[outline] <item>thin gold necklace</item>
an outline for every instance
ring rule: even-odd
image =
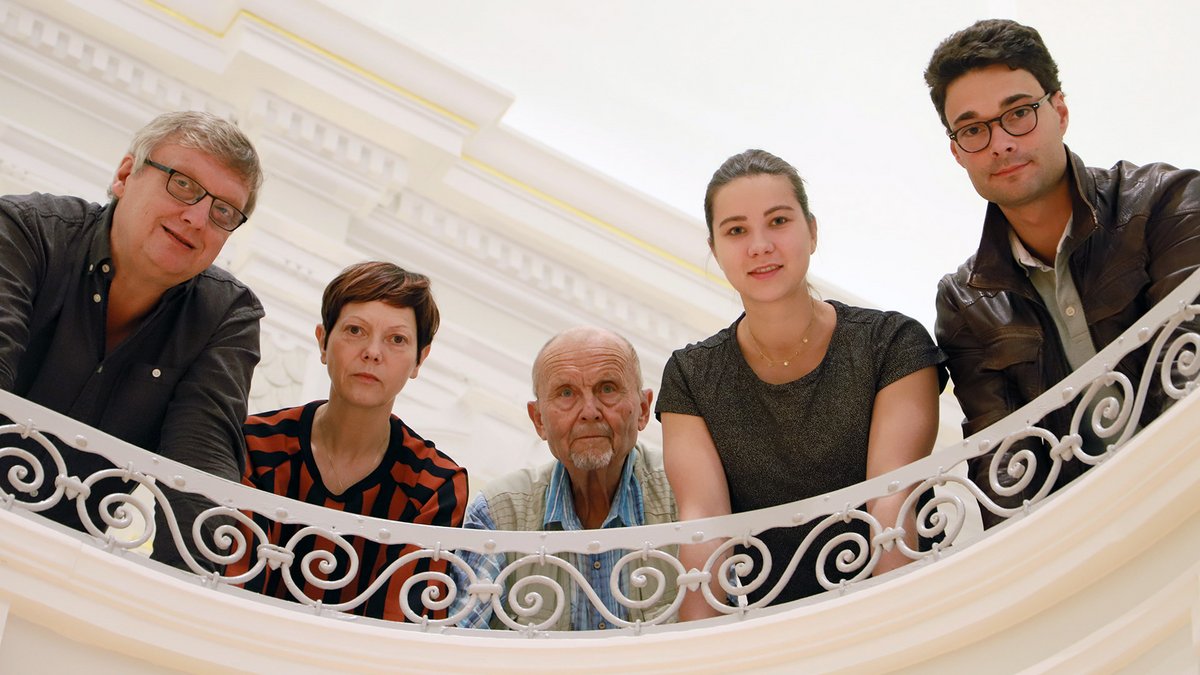
[[[802,335],[800,347],[790,356],[780,362],[783,367],[788,367],[791,361],[797,357],[809,342],[809,334],[815,321],[815,305],[810,295],[810,318]],[[767,363],[769,367],[776,367],[776,362],[774,361],[763,352],[757,341],[749,324],[747,324],[747,333],[753,346],[758,353]]]
[[[337,462],[332,456],[332,455],[322,450],[322,454],[324,454],[332,478],[336,481],[339,488],[341,488],[336,490],[337,494],[342,494],[349,486],[345,485],[336,466]],[[328,484],[328,480],[324,482]]]
[[[337,465],[338,463],[336,458],[322,446],[318,446],[328,465],[331,476],[341,488],[336,494],[341,494],[354,485],[362,480],[367,476],[364,476],[354,483],[347,484],[343,478]],[[367,475],[374,472],[382,461],[389,447],[385,446],[378,454],[378,460],[374,462],[374,466]],[[333,488],[328,481],[324,481],[328,487]]]
[[[310,436],[310,446],[313,450],[314,460],[317,459],[317,450],[325,459],[331,476],[341,489],[336,492],[341,495],[354,484],[346,484],[337,465],[337,458],[326,447],[324,443],[317,440],[317,435],[315,427]],[[374,462],[374,466],[367,475],[374,472],[382,461],[390,446],[390,434],[385,444],[378,452],[378,460]],[[335,487],[322,475],[322,482],[331,490]],[[355,484],[363,479],[360,478]],[[318,472],[320,467],[318,463]]]

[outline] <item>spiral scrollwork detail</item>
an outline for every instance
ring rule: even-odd
[[[591,533],[547,533],[533,545],[516,546],[496,532],[493,539],[467,538],[467,532],[357,517],[280,499],[266,501],[247,487],[217,479],[106,437],[13,395],[0,391],[0,414],[24,422],[0,424],[0,508],[37,513],[56,507],[78,513],[85,538],[104,548],[130,551],[152,540],[156,532],[174,542],[187,568],[215,585],[241,585],[277,573],[293,599],[319,613],[351,611],[385,592],[407,620],[424,628],[456,625],[473,609],[489,608],[500,625],[531,635],[556,628],[565,615],[586,604],[611,627],[639,628],[673,621],[686,594],[695,593],[723,614],[744,613],[773,603],[797,574],[814,578],[821,589],[850,591],[899,554],[911,560],[930,562],[962,540],[975,506],[1001,519],[1022,516],[1035,510],[1079,464],[1099,464],[1117,452],[1161,408],[1160,399],[1179,400],[1193,393],[1200,375],[1200,337],[1192,326],[1199,313],[1200,276],[1188,280],[1190,297],[1126,333],[1087,365],[1019,411],[971,437],[890,474],[832,493],[754,512],[715,518],[702,529],[667,524]],[[364,570],[359,538],[403,551],[383,569]],[[102,455],[114,467],[73,476],[67,450]],[[676,548],[702,541],[715,544],[700,570],[684,567]],[[893,522],[880,522],[866,504],[908,490]],[[766,531],[803,527],[804,537],[786,560]],[[182,519],[175,493],[192,492],[217,505]],[[473,568],[461,556],[479,550],[500,559],[495,580]],[[581,551],[613,553],[607,574],[581,569]],[[145,531],[128,541],[115,541],[109,531],[143,520]],[[143,487],[149,502],[97,486],[117,478],[125,488]],[[276,524],[290,534],[271,540]],[[371,575],[365,589],[358,581],[363,574]],[[243,562],[239,572],[219,573]],[[917,539],[938,541],[926,548]],[[971,461],[971,476],[960,470]]]

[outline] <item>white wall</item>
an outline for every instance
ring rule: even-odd
[[[1135,3],[1122,0],[911,2],[833,2],[685,0],[521,0],[493,4],[462,0],[363,0],[350,6],[406,39],[513,92],[515,99],[503,122],[699,220],[703,191],[709,177],[725,158],[748,147],[762,147],[792,162],[808,180],[812,206],[823,227],[813,274],[881,307],[901,310],[932,327],[935,282],[965,259],[977,244],[984,206],[953,159],[921,74],[940,40],[980,18],[1011,18],[1038,28],[1055,58],[1072,115],[1066,142],[1092,166],[1110,166],[1120,159],[1200,167],[1200,135],[1192,121],[1200,103],[1195,67],[1200,61],[1200,4],[1186,0]]]

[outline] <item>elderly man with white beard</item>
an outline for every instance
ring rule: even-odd
[[[468,507],[464,528],[521,531],[556,531],[626,527],[675,521],[676,507],[659,452],[639,447],[636,439],[649,420],[653,393],[642,385],[639,359],[627,339],[605,329],[582,327],[565,330],[548,341],[537,355],[533,368],[534,400],[527,404],[528,413],[539,436],[546,441],[555,461],[533,469],[522,469],[491,481]],[[549,630],[601,630],[613,627],[562,568],[546,564],[529,564],[501,574],[520,554],[489,554],[459,551],[484,584],[498,578],[505,590],[528,575],[546,575],[561,586],[569,603]],[[561,556],[586,577],[610,613],[626,621],[648,620],[672,602],[676,594],[675,574],[662,565],[668,586],[659,601],[648,609],[629,609],[619,604],[611,593],[609,580],[614,573],[620,574],[620,591],[635,601],[651,595],[656,588],[630,588],[629,573],[643,562],[615,569],[616,562],[628,551],[614,550],[588,554],[565,554]],[[476,628],[505,628],[488,599],[475,604],[458,625]],[[499,596],[507,614],[522,625],[540,625],[556,610],[553,590],[541,585],[544,604],[536,615],[523,618],[512,611],[506,591]],[[466,602],[467,579],[458,572],[459,608]]]

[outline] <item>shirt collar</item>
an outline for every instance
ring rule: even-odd
[[[100,273],[110,278],[112,274],[111,232],[112,218],[116,202],[114,199],[104,210],[101,215],[102,223],[100,227],[94,228],[87,255],[87,273]],[[109,265],[109,271],[103,272],[103,265]]]
[[[1054,267],[1047,265],[1031,254],[1010,226],[1008,236],[1013,258],[1024,268],[1028,271],[1039,271],[1047,272],[1054,271]],[[1056,248],[1056,257],[1062,253],[1065,243],[1070,235],[1074,216],[1070,217]]]
[[[640,484],[637,480],[633,470],[639,449],[635,446],[626,458],[610,510],[601,527],[605,528],[638,526],[644,524],[644,503]],[[546,494],[543,522],[543,530],[579,530],[583,529],[575,508],[570,478],[561,462],[556,461]]]

